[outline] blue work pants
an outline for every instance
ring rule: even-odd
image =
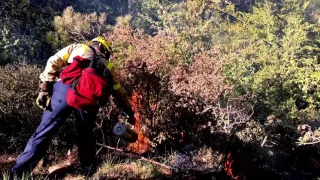
[[[29,172],[33,170],[36,166],[39,161],[44,155],[47,149],[50,144],[53,137],[58,130],[64,122],[66,118],[70,113],[75,112],[76,116],[77,142],[80,162],[83,167],[89,167],[95,165],[95,135],[93,131],[94,126],[96,118],[96,112],[87,113],[76,109],[69,106],[66,101],[66,94],[69,86],[65,85],[59,80],[54,86],[52,98],[51,103],[52,110],[48,110],[44,111],[40,124],[31,137],[28,142],[22,154],[18,158],[15,165],[11,170],[11,174],[15,174],[20,175],[25,172]]]

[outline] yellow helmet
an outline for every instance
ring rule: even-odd
[[[112,54],[113,52],[111,46],[111,42],[107,41],[104,37],[100,36],[97,37],[93,39],[88,43],[91,45],[93,41],[94,42],[98,42],[104,45],[107,50]]]

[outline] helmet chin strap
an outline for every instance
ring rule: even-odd
[[[89,45],[93,47],[98,51],[102,53],[105,57],[107,59],[109,59],[111,55],[111,51],[110,53],[107,47],[105,47],[105,45],[103,43],[95,41],[96,42],[90,42]]]
[[[99,46],[100,52],[104,54],[107,60],[108,59],[110,58],[110,53],[106,47],[101,43],[99,43]]]

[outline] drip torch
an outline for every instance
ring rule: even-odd
[[[127,121],[129,117],[130,116],[126,116],[126,120],[125,118],[122,122],[120,121],[114,125],[113,130],[113,134],[118,137],[123,139],[128,142],[133,143],[138,139],[138,132],[134,129],[134,125],[132,125],[129,123]]]

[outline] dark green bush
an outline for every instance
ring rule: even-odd
[[[36,106],[35,101],[37,94],[39,80],[38,76],[41,70],[36,66],[23,64],[13,64],[0,67],[0,87],[1,91],[0,96],[0,140],[1,144],[0,151],[5,151],[13,152],[21,150],[25,146],[26,142],[37,126],[40,121],[41,114],[41,110]]]

